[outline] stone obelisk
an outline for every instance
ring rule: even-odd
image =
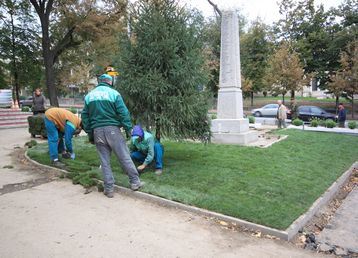
[[[222,11],[221,32],[221,42],[220,65],[220,78],[218,96],[217,115],[217,119],[213,120],[211,128],[212,134],[212,143],[233,144],[239,144],[244,145],[258,139],[257,132],[249,130],[249,121],[243,117],[243,102],[241,86],[240,56],[239,37],[239,25],[236,11]]]

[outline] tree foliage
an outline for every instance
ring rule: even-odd
[[[269,88],[267,89],[275,95],[281,95],[284,97],[285,94],[289,92],[293,93],[297,91],[301,90],[305,82],[304,72],[297,53],[291,49],[288,43],[283,43],[271,57],[269,60],[268,65],[264,79]]]
[[[41,69],[39,56],[39,42],[37,37],[34,17],[31,12],[30,6],[28,2],[23,0],[6,0],[0,7],[0,64],[3,78],[2,83],[5,88],[12,84],[16,99],[19,100],[19,92],[21,88],[28,87],[33,88],[38,87],[41,77]],[[6,76],[9,78],[4,78]]]
[[[209,131],[209,124],[207,120],[207,112],[208,108],[207,95],[202,89],[206,84],[208,76],[203,50],[202,34],[200,33],[203,23],[203,18],[198,13],[179,6],[176,0],[141,0],[132,6],[130,14],[130,37],[126,37],[121,44],[121,53],[118,57],[118,66],[120,70],[121,77],[117,86],[119,90],[123,95],[137,123],[140,123],[150,129],[155,127],[157,137],[162,133],[166,135],[181,138],[199,138]]]
[[[240,53],[242,70],[242,74],[245,78],[251,82],[250,92],[245,95],[250,95],[253,101],[253,94],[263,90],[265,86],[263,79],[265,74],[266,69],[268,60],[273,51],[273,45],[269,38],[269,29],[267,25],[266,25],[258,19],[252,23],[248,30],[248,32],[243,34],[240,39]]]
[[[55,72],[56,65],[61,55],[68,49],[78,48],[82,43],[92,41],[102,37],[106,37],[111,32],[112,24],[116,24],[125,13],[124,9],[126,5],[125,0],[107,0],[103,1],[89,0],[72,0],[68,1],[38,0],[29,0],[33,6],[37,14],[41,24],[41,32],[42,52],[45,70],[46,82],[49,97],[51,105],[58,106],[57,91],[55,84],[56,75]]]

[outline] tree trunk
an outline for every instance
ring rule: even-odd
[[[41,19],[42,29],[42,48],[45,68],[46,82],[47,89],[50,102],[50,106],[58,107],[59,105],[57,97],[57,91],[55,85],[55,81],[54,60],[54,55],[51,49],[49,33],[49,21],[45,17]]]
[[[13,16],[13,12],[12,10],[8,13],[10,13],[11,23],[12,45],[12,56],[13,70],[14,86],[13,84],[15,100],[16,101],[19,103],[20,100],[19,95],[19,87],[18,76],[16,60],[16,55],[15,36],[14,25]]]
[[[340,96],[336,96],[335,106],[336,114],[337,116],[338,112],[339,98],[339,97]]]
[[[352,100],[351,105],[352,119],[354,119],[354,93],[352,93]]]
[[[155,135],[157,140],[160,141],[161,137],[161,127],[159,119],[157,120],[156,121],[156,133]]]
[[[282,103],[285,104],[285,94],[283,92],[282,97]]]
[[[295,99],[295,91],[293,90],[291,90],[291,99]]]
[[[252,91],[250,92],[251,102],[251,107],[253,107],[253,106],[254,92]]]

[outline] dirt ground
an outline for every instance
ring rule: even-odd
[[[12,129],[10,130],[1,130],[0,135],[0,213],[0,257],[162,257],[324,257],[326,256],[298,248],[292,243],[271,239],[260,238],[246,232],[239,232],[235,229],[211,219],[192,214],[178,209],[164,207],[129,196],[116,194],[112,200],[107,198],[101,193],[95,191],[87,195],[81,186],[75,185],[65,179],[60,179],[56,173],[35,167],[24,160],[22,147],[26,141],[30,140],[26,129]]]

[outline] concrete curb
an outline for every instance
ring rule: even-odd
[[[355,168],[358,168],[358,162],[356,162],[342,175],[326,190],[324,194],[319,197],[312,205],[307,212],[303,214],[290,225],[286,230],[288,236],[288,240],[290,240],[297,234],[300,229],[304,227],[307,222],[314,217],[318,210],[329,203],[339,190],[348,180]]]
[[[302,215],[295,221],[284,231],[257,224],[215,212],[177,202],[146,193],[137,191],[135,192],[127,188],[115,185],[116,192],[122,193],[127,195],[134,196],[143,200],[149,201],[162,206],[167,207],[184,210],[201,216],[212,217],[230,223],[234,223],[237,225],[247,228],[251,230],[260,231],[264,234],[274,236],[287,241],[292,240],[298,232],[315,214],[318,210],[329,202],[343,184],[346,183],[354,168],[358,166],[358,162],[355,162],[340,178],[333,183],[323,195],[316,200],[306,213]],[[28,161],[37,166],[58,171],[67,174],[68,171],[41,164],[33,160],[28,156],[26,150],[25,157]],[[98,181],[103,183],[103,181],[99,180]]]

